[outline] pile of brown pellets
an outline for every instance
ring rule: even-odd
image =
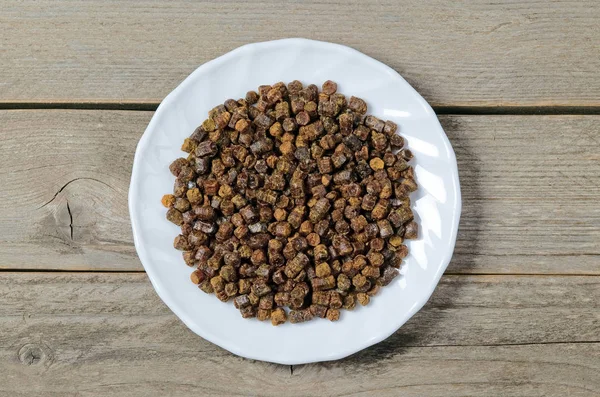
[[[316,85],[303,86],[299,81],[259,86],[258,93],[250,90],[244,99],[230,99],[210,111],[206,120],[184,141],[182,149],[188,156],[174,161],[169,168],[176,178],[173,193],[162,197],[168,220],[181,227],[181,234],[175,238],[174,247],[182,252],[186,264],[195,268],[190,278],[203,291],[225,302],[231,300],[244,318],[270,319],[274,326],[286,322],[299,323],[318,317],[336,321],[340,316],[340,309],[352,310],[359,303],[365,306],[382,286],[386,286],[399,274],[398,269],[409,252],[403,240],[417,238],[418,230],[410,205],[409,194],[417,189],[413,168],[408,163],[413,156],[397,131],[396,124],[368,115],[365,100],[338,94],[336,82],[326,81],[320,93]]]

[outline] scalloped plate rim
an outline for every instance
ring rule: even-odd
[[[161,102],[139,141],[135,152],[128,198],[128,205],[132,227],[135,248],[153,287],[161,299],[178,318],[193,332],[212,343],[225,349],[239,356],[251,359],[287,365],[294,365],[325,361],[336,360],[346,357],[385,340],[399,329],[417,312],[421,309],[430,298],[450,261],[455,247],[461,211],[461,196],[459,179],[455,153],[432,108],[425,100],[402,76],[389,66],[350,47],[338,44],[301,38],[289,38],[283,39],[245,44],[219,57],[202,64],[189,75],[172,91]],[[441,132],[444,148],[448,155],[452,168],[452,184],[454,196],[454,215],[452,219],[452,233],[450,237],[450,248],[445,254],[439,267],[432,280],[431,287],[411,308],[406,316],[398,321],[387,331],[365,340],[362,344],[354,345],[343,351],[316,356],[309,360],[298,360],[292,357],[274,359],[262,354],[249,354],[238,346],[204,330],[191,318],[168,298],[169,293],[163,287],[160,281],[147,265],[150,261],[143,249],[139,231],[140,225],[134,214],[135,203],[133,199],[138,193],[138,188],[136,184],[140,171],[141,154],[147,146],[150,135],[154,129],[163,110],[173,102],[180,91],[193,82],[198,76],[252,48],[266,47],[283,43],[295,45],[300,43],[319,46],[331,46],[368,60],[373,66],[386,71],[391,79],[395,79],[411,91],[429,116],[434,117]]]

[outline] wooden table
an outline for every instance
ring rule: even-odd
[[[0,298],[0,396],[98,396],[280,395],[427,396],[466,395],[588,396],[600,394],[600,5],[597,1],[534,2],[520,1],[380,1],[371,4],[358,0],[287,1],[113,2],[101,0],[28,2],[0,0]],[[434,106],[457,154],[462,187],[463,214],[454,258],[428,305],[388,340],[340,361],[296,366],[276,365],[239,358],[195,336],[159,300],[142,269],[133,247],[127,207],[127,192],[135,146],[160,100],[199,65],[245,43],[299,36],[347,44],[395,68]]]

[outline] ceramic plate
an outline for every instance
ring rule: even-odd
[[[400,75],[387,66],[353,49],[340,45],[302,39],[287,39],[243,46],[199,67],[165,98],[154,115],[136,149],[129,195],[129,206],[135,244],[140,259],[157,293],[173,312],[193,331],[202,337],[240,356],[283,364],[298,364],[339,359],[379,342],[391,335],[426,303],[449,262],[454,248],[461,209],[460,193],[456,159],[452,148],[431,107]],[[165,219],[165,211],[160,202],[162,195],[171,192],[174,180],[168,169],[169,163],[185,154],[180,151],[181,144],[206,117],[208,110],[230,98],[243,98],[248,90],[254,90],[260,85],[296,80],[319,86],[328,79],[336,81],[340,93],[362,97],[368,104],[368,113],[397,123],[400,132],[415,155],[411,163],[415,169],[419,190],[411,195],[412,206],[420,228],[419,239],[408,242],[410,253],[402,267],[400,276],[373,298],[368,306],[343,312],[339,322],[318,319],[302,324],[286,324],[276,327],[267,322],[243,319],[231,303],[222,303],[213,295],[207,295],[190,282],[191,268],[185,265],[180,252],[173,248],[173,240],[180,229]]]

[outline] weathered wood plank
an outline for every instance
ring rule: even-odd
[[[144,274],[100,273],[5,273],[0,279],[0,370],[5,375],[0,383],[0,395],[81,396],[116,393],[123,395],[183,395],[192,392],[197,395],[373,395],[481,395],[591,395],[600,392],[600,277],[504,276],[445,276],[426,307],[388,340],[348,358],[334,362],[290,367],[250,361],[234,356],[194,335],[161,303]]]
[[[590,344],[537,345],[491,347],[487,346],[459,347],[413,348],[400,349],[401,353],[390,357],[385,351],[373,356],[366,352],[344,362],[327,365],[310,365],[294,368],[294,376],[299,375],[304,385],[311,385],[305,395],[368,396],[488,396],[492,395],[513,396],[597,396],[599,392],[600,364],[598,357],[600,353],[600,343]]]
[[[270,0],[257,2],[223,1],[190,2],[181,0],[167,3],[155,0],[131,2],[83,1],[38,1],[33,3],[3,0],[0,7],[0,102],[68,102],[157,103],[197,66],[243,44],[287,37],[304,37],[349,45],[389,65],[398,71],[434,105],[519,106],[600,106],[600,58],[598,54],[600,7],[595,0],[538,2],[524,1],[498,2],[462,0],[457,2],[412,0],[401,3],[391,0],[366,3],[359,0],[336,0],[295,2]]]
[[[0,156],[3,160],[0,170],[1,199],[0,222],[3,228],[0,246],[2,268],[60,268],[73,270],[90,269],[123,270],[141,268],[133,246],[127,206],[127,195],[135,146],[152,114],[145,112],[68,112],[53,110],[42,112],[21,110],[0,112],[0,119],[4,126],[0,147]]]
[[[598,151],[600,125],[598,116],[442,116],[441,121],[454,146],[458,158],[463,198],[463,213],[455,255],[448,272],[471,273],[547,273],[600,274],[600,155]],[[148,112],[61,110],[0,111],[0,122],[3,126],[0,148],[0,199],[3,204],[0,208],[0,269],[142,270],[133,248],[127,209],[127,195],[131,165],[136,144],[152,114]]]
[[[600,163],[600,118],[573,116],[494,116],[441,116],[440,120],[455,150],[459,169],[463,202],[463,209],[455,255],[449,268],[451,272],[565,273],[600,274]]]

